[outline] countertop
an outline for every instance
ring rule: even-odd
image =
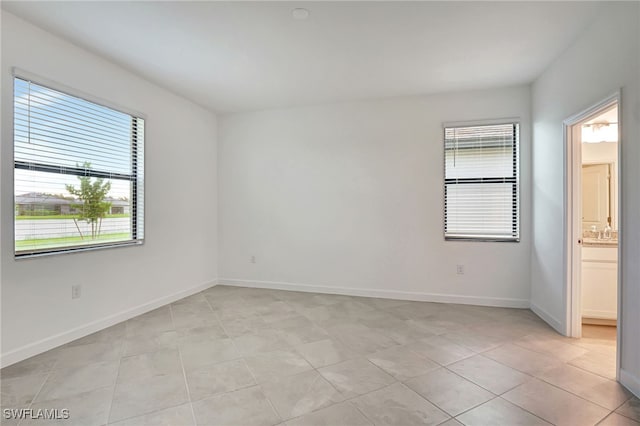
[[[618,239],[609,239],[609,240],[593,238],[587,238],[583,238],[583,247],[595,247],[614,248],[618,248]]]

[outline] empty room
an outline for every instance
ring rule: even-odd
[[[0,321],[0,425],[226,426],[497,425],[640,426],[640,2],[634,1],[423,1],[0,1]]]

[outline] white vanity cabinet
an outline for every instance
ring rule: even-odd
[[[588,318],[612,320],[617,319],[617,247],[596,247],[582,246],[582,272],[581,276],[582,292],[582,318]]]

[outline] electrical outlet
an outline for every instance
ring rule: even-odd
[[[72,288],[72,299],[77,299],[81,297],[81,285],[77,284],[79,285],[73,285]]]
[[[461,275],[465,273],[464,265],[460,264],[459,264],[457,265],[456,266],[456,272]]]
[[[250,263],[255,264],[256,262],[256,258],[255,256],[251,256],[250,259]]]

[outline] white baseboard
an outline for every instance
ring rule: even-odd
[[[617,320],[617,311],[591,310],[582,310],[582,317],[585,318],[601,319],[608,320]]]
[[[534,303],[532,301],[530,304],[530,309],[543,320],[559,333],[566,336],[566,331],[562,323],[546,311]]]
[[[218,281],[211,281],[154,300],[89,323],[61,333],[40,340],[23,346],[0,355],[0,367],[5,367],[72,341],[83,337],[152,310],[194,294],[216,285]]]
[[[640,398],[640,378],[623,369],[619,369],[619,382],[635,395],[636,397]]]
[[[430,293],[397,291],[378,289],[369,289],[313,285],[293,283],[237,279],[222,278],[217,281],[219,285],[223,285],[270,289],[331,294],[392,299],[414,301],[434,302],[464,304],[498,307],[521,308],[530,308],[529,300],[523,299],[501,298]]]

